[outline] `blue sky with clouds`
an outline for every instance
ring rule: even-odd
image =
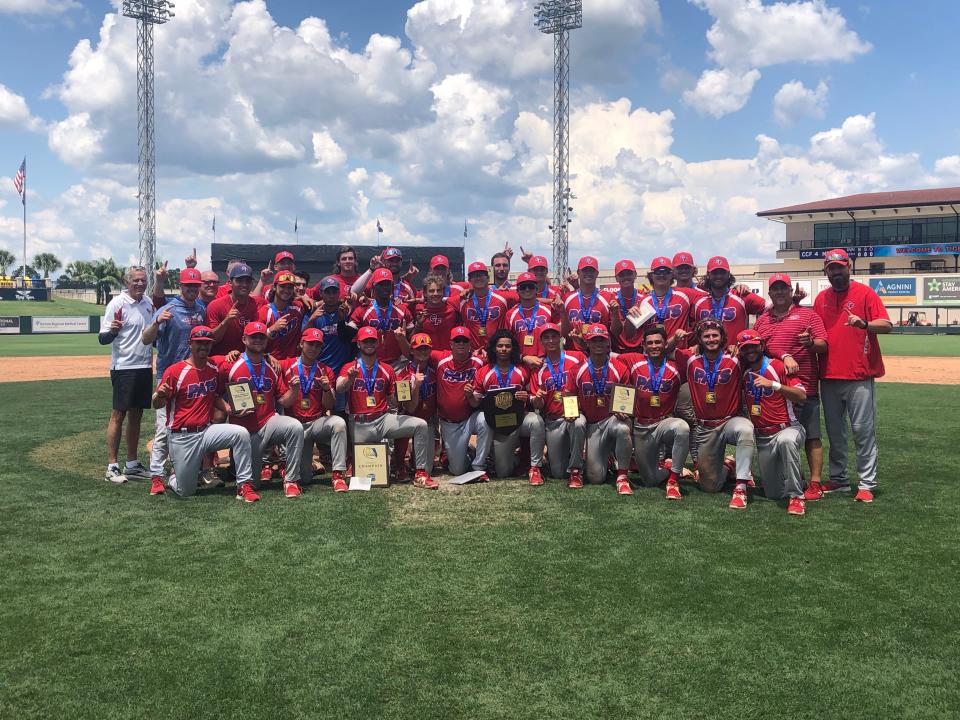
[[[457,0],[321,2],[178,0],[175,20],[157,30],[158,255],[176,258],[211,241],[210,220],[216,212],[219,242],[290,241],[294,216],[301,217],[301,243],[371,242],[378,215],[393,242],[422,244],[459,240],[464,217],[470,223],[469,257],[487,257],[506,241],[549,251],[552,42],[532,27],[532,3],[519,0]],[[935,3],[935,14],[890,2],[715,0],[584,0],[584,28],[573,33],[572,185],[578,196],[570,256],[595,253],[608,265],[623,256],[645,261],[656,254],[690,248],[700,258],[717,251],[742,260],[771,258],[783,230],[753,215],[758,209],[864,191],[960,184],[960,143],[948,56],[960,10],[952,3]],[[20,253],[21,221],[12,177],[24,154],[28,156],[29,255],[50,250],[66,261],[111,255],[123,263],[134,259],[137,244],[135,23],[117,15],[117,3],[88,0],[0,0],[0,246]]]

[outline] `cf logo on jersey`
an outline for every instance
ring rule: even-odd
[[[730,381],[732,374],[732,370],[729,368],[724,368],[719,371],[717,378],[717,384],[725,384]],[[703,368],[695,368],[693,374],[694,381],[699,384],[706,384],[706,373]]]
[[[428,317],[428,321],[435,326],[439,326],[443,323],[443,318],[439,314],[431,313]]]
[[[188,399],[194,399],[205,396],[208,394],[215,393],[217,388],[217,381],[214,379],[198,383],[190,383],[187,388],[187,395]]]
[[[736,307],[726,307],[721,311],[719,320],[722,322],[730,322],[736,319]],[[702,320],[713,317],[712,311],[708,309],[704,310],[700,310],[698,314],[698,320]]]

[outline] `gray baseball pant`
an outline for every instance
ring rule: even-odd
[[[598,484],[606,481],[608,458],[612,452],[615,456],[618,468],[625,471],[629,466],[632,451],[631,430],[627,423],[622,422],[610,414],[600,422],[586,425],[585,441],[586,445],[586,478],[589,483]]]
[[[849,416],[854,442],[859,480],[858,488],[873,491],[877,485],[878,451],[875,426],[876,410],[875,382],[873,378],[865,380],[821,380],[820,394],[829,442],[829,475],[832,482],[848,484],[847,459],[848,454],[846,417]]]
[[[753,455],[756,444],[752,422],[745,417],[735,416],[716,428],[710,428],[698,423],[693,432],[699,446],[698,457],[699,487],[706,492],[719,492],[725,484],[727,474],[724,465],[725,449],[727,445],[735,445],[736,480],[746,482],[751,476],[751,468]]]
[[[493,441],[493,433],[485,421],[481,411],[476,409],[468,419],[458,422],[450,422],[440,418],[440,430],[447,454],[450,472],[455,476],[460,475],[468,471],[469,465],[469,457],[467,452],[470,435],[477,435],[476,451],[472,466],[473,470],[486,472],[487,458]]]
[[[392,413],[387,413],[371,422],[358,422],[353,415],[349,420],[349,426],[354,444],[378,443],[401,438],[413,438],[413,450],[417,470],[426,470],[429,458],[433,458],[434,450],[433,435],[427,422],[420,418]]]
[[[516,467],[516,451],[519,446],[521,437],[529,437],[531,467],[539,468],[542,464],[545,441],[545,430],[543,421],[539,414],[528,411],[517,429],[508,435],[493,436],[493,447],[495,466],[495,476],[500,477],[508,477],[514,474]]]
[[[167,419],[167,414],[166,405],[155,410],[156,422],[155,434],[150,455],[150,471],[152,476],[158,476],[163,477],[165,473],[164,463],[169,456]]]
[[[569,470],[575,469],[579,470],[583,468],[584,460],[584,452],[586,444],[587,428],[587,421],[584,415],[580,414],[575,421],[568,421],[570,442],[570,449]]]
[[[345,421],[339,415],[323,416],[303,425],[304,435],[304,440],[300,463],[300,482],[306,483],[312,479],[313,471],[313,447],[319,441],[328,442],[331,451],[332,471],[346,471],[347,433]]]
[[[688,427],[690,443],[689,451],[693,460],[697,461],[697,451],[696,440],[694,429],[697,423],[696,415],[693,407],[690,387],[688,383],[683,383],[680,388],[678,394],[674,412],[674,416],[683,420],[687,423]]]
[[[659,466],[660,447],[670,443],[673,468],[679,473],[682,468],[688,454],[690,441],[690,433],[688,425],[682,418],[669,417],[650,425],[634,424],[633,431],[633,443],[634,455],[639,472],[641,484],[649,488],[663,483],[669,475],[670,471]]]
[[[575,423],[568,422],[562,417],[545,420],[545,435],[548,461],[550,475],[555,478],[563,478],[567,476],[570,468],[574,467],[571,456],[572,442],[571,438],[577,430]],[[581,437],[579,446],[580,450],[577,467],[582,467],[582,454],[583,442]],[[579,430],[582,434],[585,425]]]
[[[273,414],[259,431],[250,434],[251,446],[253,457],[254,487],[259,488],[259,481],[262,464],[262,449],[274,445],[282,445],[286,454],[286,478],[290,481],[297,481],[301,476],[301,470],[300,465],[304,442],[304,431],[301,422],[290,416]]]
[[[756,441],[759,459],[759,465],[765,496],[772,499],[803,497],[803,483],[801,467],[801,454],[805,440],[805,433],[801,425],[795,425],[781,430],[772,436],[756,435]]]
[[[187,497],[196,494],[198,478],[204,456],[209,453],[217,450],[228,449],[232,450],[236,473],[236,480],[238,488],[243,484],[252,480],[252,452],[250,435],[246,429],[238,425],[220,424],[213,424],[201,432],[185,433],[169,432],[169,453],[174,469],[174,475],[170,477],[169,486],[179,496]]]

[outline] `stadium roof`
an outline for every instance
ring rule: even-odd
[[[858,194],[756,212],[759,217],[763,217],[822,212],[838,212],[890,208],[960,204],[960,187],[869,193]]]

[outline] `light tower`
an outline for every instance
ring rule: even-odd
[[[153,25],[165,23],[174,17],[174,3],[164,0],[122,0],[122,15],[138,20],[137,44],[138,98],[138,139],[139,151],[138,172],[139,226],[139,252],[140,262],[147,270],[148,291],[153,287],[156,248],[155,189],[154,90],[154,58]]]
[[[571,220],[571,201],[575,198],[569,186],[569,31],[582,27],[582,0],[545,0],[535,5],[535,25],[542,33],[554,35],[554,196],[553,222],[550,227],[553,234],[553,271],[556,278],[561,278],[568,269],[569,224]]]

